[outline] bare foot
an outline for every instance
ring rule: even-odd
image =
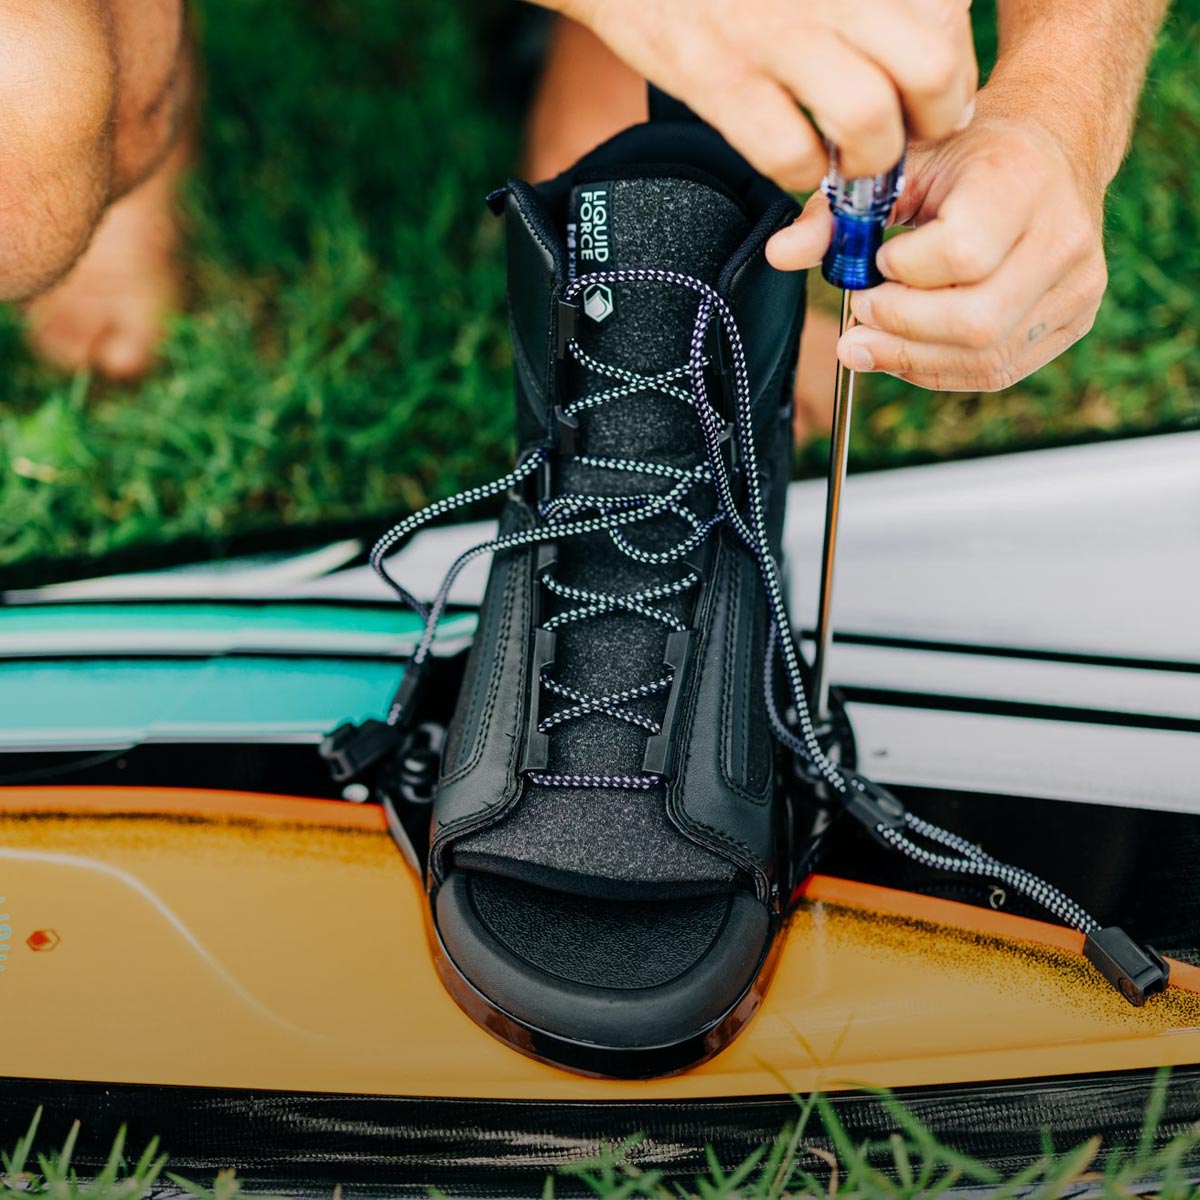
[[[182,140],[152,175],[107,211],[88,249],[64,279],[26,306],[31,346],[40,357],[66,370],[92,370],[113,380],[128,380],[144,374],[154,362],[163,333],[165,319],[180,306],[182,281],[176,254],[179,238],[176,189],[189,157]]]

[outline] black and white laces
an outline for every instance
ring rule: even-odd
[[[769,612],[769,633],[764,688],[770,722],[777,738],[798,757],[806,777],[836,794],[848,810],[884,845],[931,869],[995,881],[1031,899],[1062,922],[1089,936],[1110,933],[1077,903],[1037,876],[994,858],[968,840],[910,813],[890,794],[840,766],[823,749],[808,703],[800,651],[790,629],[779,565],[772,554],[753,429],[752,395],[744,346],[730,307],[714,287],[689,275],[664,269],[640,268],[594,272],[577,278],[562,293],[569,304],[594,284],[687,289],[698,298],[687,363],[650,375],[602,363],[571,338],[565,350],[592,374],[610,383],[565,405],[567,418],[627,397],[654,392],[686,401],[698,424],[704,443],[704,462],[687,469],[644,460],[582,455],[576,461],[592,468],[660,482],[660,488],[616,496],[570,492],[542,499],[537,526],[496,537],[461,554],[451,567],[431,603],[424,604],[390,575],[385,561],[415,531],[437,517],[520,486],[550,459],[551,448],[539,446],[500,479],[435,503],[400,522],[379,540],[369,556],[372,566],[403,602],[422,615],[426,626],[409,668],[418,671],[429,655],[454,582],[466,564],[480,555],[604,532],[619,552],[642,565],[680,563],[721,525],[739,540],[755,561]],[[622,610],[682,631],[678,618],[656,604],[694,587],[699,577],[687,569],[679,579],[620,594],[569,585],[544,572],[541,582],[564,604],[548,624],[558,627]],[[654,734],[659,723],[637,707],[639,701],[667,692],[673,681],[669,674],[604,695],[592,695],[543,675],[542,686],[562,704],[539,719],[541,733],[598,712]],[[739,505],[724,446],[730,430],[708,397],[706,347],[714,321],[720,324],[729,358],[734,406],[732,434],[741,464]],[[583,774],[530,771],[526,778],[534,785],[576,788],[645,790],[660,782],[653,774]],[[669,515],[683,522],[688,532],[666,550],[647,551],[631,540],[637,527]],[[786,719],[775,702],[775,676],[781,665],[790,707]],[[389,721],[401,717],[395,705]],[[1114,974],[1097,963],[1116,984]]]

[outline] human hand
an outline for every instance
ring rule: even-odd
[[[851,175],[870,175],[890,168],[902,154],[906,128],[912,136],[936,139],[953,132],[968,116],[977,81],[968,0],[858,0],[851,4],[830,0],[720,0],[540,0],[588,27],[633,69],[686,104],[727,138],[753,165],[791,191],[815,187],[828,165],[821,133],[838,145],[842,168]],[[800,109],[810,112],[821,135]]]
[[[914,146],[909,153],[907,183],[894,219],[918,228],[886,242],[876,258],[887,283],[854,295],[850,306],[859,323],[838,342],[838,358],[853,370],[886,372],[928,389],[990,392],[1010,386],[1056,357],[1090,330],[1107,284],[1102,235],[1103,181],[1071,159],[1061,142],[1033,121],[986,113],[986,91],[980,95],[981,115],[966,129],[936,144]],[[783,270],[817,265],[833,234],[828,204],[818,192],[794,225],[778,234],[767,247],[768,259]]]

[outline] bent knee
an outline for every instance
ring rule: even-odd
[[[3,214],[4,235],[0,242],[0,299],[20,299],[44,289],[66,272],[85,248],[105,208],[111,189],[113,116],[116,93],[116,68],[111,28],[105,12],[96,0],[59,0],[53,5],[29,5],[10,0],[0,0],[0,210]]]
[[[139,183],[158,165],[175,141],[191,97],[193,83],[188,43],[188,28],[182,0],[108,0],[117,51],[119,92],[115,109],[114,192],[119,195]]]

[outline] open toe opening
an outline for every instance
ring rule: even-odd
[[[600,899],[569,895],[494,875],[455,870],[436,893],[435,921],[447,982],[462,1006],[506,1041],[549,1060],[596,1073],[650,1075],[680,1070],[707,1056],[706,1039],[723,1044],[729,1022],[744,1023],[757,1005],[757,984],[764,983],[774,931],[768,909],[747,892],[735,892],[649,901]]]

